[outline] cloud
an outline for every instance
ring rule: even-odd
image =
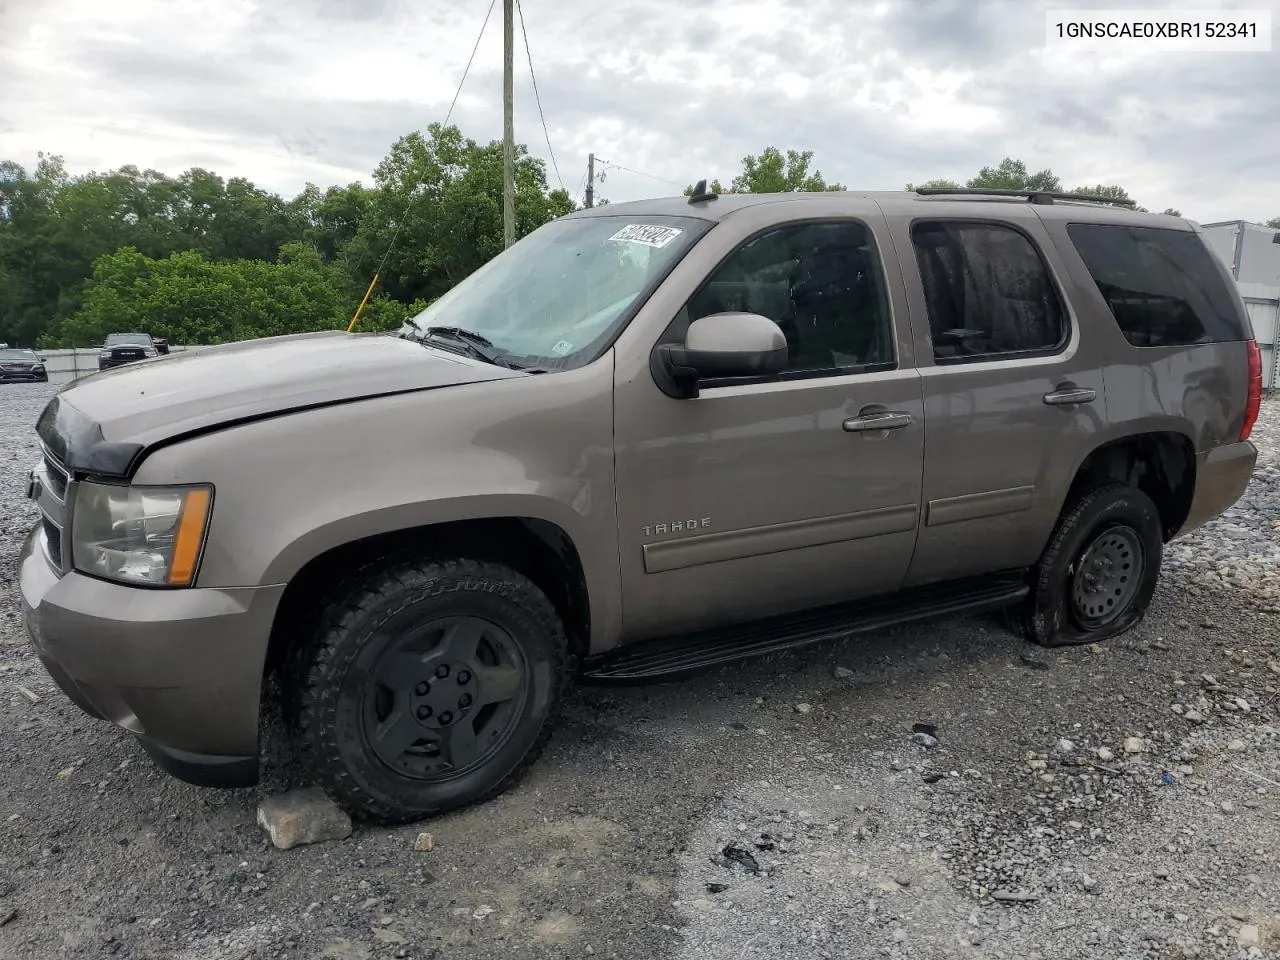
[[[1065,55],[1045,47],[1045,9],[1059,4],[1021,0],[708,0],[688,5],[671,0],[524,0],[524,14],[549,136],[564,185],[581,198],[588,152],[602,159],[598,195],[617,201],[669,193],[701,176],[731,178],[743,156],[771,145],[811,150],[824,176],[858,188],[889,189],[935,177],[964,179],[1005,156],[1019,157],[1032,169],[1052,168],[1067,185],[1119,182],[1149,208],[1175,206],[1204,221],[1280,214],[1280,119],[1280,58],[1273,53]],[[136,163],[173,172],[198,164],[290,194],[311,182],[366,180],[397,137],[445,117],[489,2],[483,0],[135,0],[48,0],[0,8],[0,120],[6,156],[31,165],[38,149],[62,154],[73,172]],[[494,10],[452,118],[467,135],[482,141],[501,138],[501,3]],[[516,134],[536,156],[549,156],[516,24]],[[1251,0],[1222,6],[1280,8],[1280,0]],[[1090,8],[1132,6],[1091,0]]]

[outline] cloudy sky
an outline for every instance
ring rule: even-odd
[[[1119,183],[1150,209],[1174,206],[1200,221],[1280,216],[1280,40],[1271,52],[1083,54],[1045,48],[1045,8],[1072,4],[1009,0],[690,0],[524,0],[524,16],[558,174],[549,166],[550,180],[581,198],[588,151],[605,160],[599,195],[616,201],[671,193],[700,176],[732,178],[742,156],[769,145],[814,150],[816,166],[829,178],[862,189],[898,189],[908,180],[967,177],[1008,155],[1059,173],[1065,184]],[[0,0],[0,157],[32,166],[39,150],[62,155],[73,173],[133,163],[175,174],[197,164],[292,196],[308,180],[321,185],[365,179],[398,136],[444,117],[491,0]],[[498,1],[452,118],[467,135],[482,141],[501,137],[502,3]],[[516,137],[540,157],[549,157],[517,25]],[[1280,0],[1199,0],[1153,7],[1272,9],[1273,28],[1280,29]],[[1140,6],[1092,0],[1092,8]]]

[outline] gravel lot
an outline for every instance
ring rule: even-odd
[[[349,840],[278,851],[253,822],[258,798],[289,785],[277,763],[260,791],[201,791],[158,774],[128,735],[84,717],[60,694],[26,649],[13,592],[12,561],[34,513],[23,498],[24,474],[37,455],[32,423],[53,389],[35,384],[0,391],[0,959],[110,957],[184,960],[571,957],[700,960],[783,958],[1280,958],[1280,615],[1280,402],[1267,401],[1255,437],[1263,455],[1248,494],[1232,513],[1174,547],[1154,608],[1142,628],[1103,647],[1048,652],[1018,642],[991,618],[959,619],[725,669],[692,680],[637,689],[575,691],[549,751],[520,787],[489,804],[401,830],[358,828]],[[421,829],[434,833],[434,851],[412,852]]]

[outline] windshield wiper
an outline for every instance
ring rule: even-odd
[[[486,362],[496,365],[511,368],[512,364],[505,360],[491,342],[481,334],[454,326],[432,326],[420,329],[424,342],[429,338],[435,337],[461,344],[469,355]]]

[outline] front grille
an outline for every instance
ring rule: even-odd
[[[69,474],[55,456],[45,449],[43,453],[50,489],[59,501],[65,501],[67,487],[69,480]]]
[[[57,570],[61,572],[63,568],[62,555],[62,541],[61,532],[55,523],[46,516],[42,516],[42,530],[45,541],[45,545],[49,560]]]

